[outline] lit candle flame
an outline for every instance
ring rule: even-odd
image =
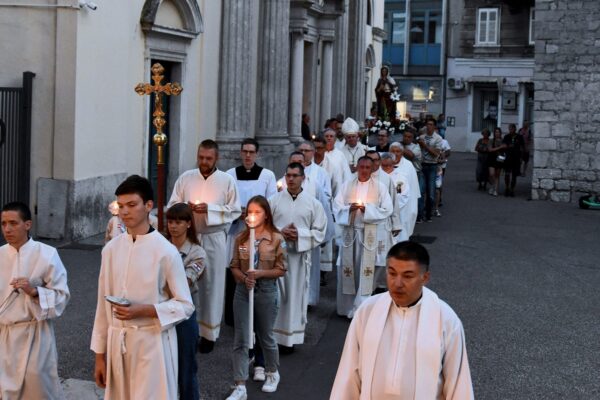
[[[112,215],[118,215],[119,207],[116,200],[112,202],[111,202],[108,207],[109,210]]]
[[[316,135],[314,134],[310,137],[312,137],[312,140],[316,139]]]
[[[249,214],[247,218],[247,223],[250,228],[254,228],[256,223],[256,216],[253,214]]]
[[[194,203],[195,205],[199,205],[201,203],[200,200],[195,200]]]
[[[362,206],[363,204],[362,200],[360,199],[359,198],[356,202],[356,203],[358,206]]]
[[[277,182],[277,188],[279,192],[283,187],[283,183],[280,181]]]

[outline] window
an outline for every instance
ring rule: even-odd
[[[534,46],[535,42],[535,37],[534,33],[536,32],[534,31],[535,25],[535,9],[533,6],[531,9],[530,7],[529,26],[529,44]]]
[[[500,26],[499,19],[499,8],[482,8],[478,10],[477,30],[476,45],[493,46],[498,45],[499,27]]]
[[[392,22],[392,44],[405,44],[405,14],[403,11],[402,13],[398,12],[394,12]]]

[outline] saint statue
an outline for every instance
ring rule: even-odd
[[[377,113],[380,119],[394,119],[395,115],[395,103],[391,98],[392,93],[396,90],[397,86],[394,79],[389,76],[389,70],[387,66],[382,66],[380,70],[381,74],[375,89],[377,102]]]

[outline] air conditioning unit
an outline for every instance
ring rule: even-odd
[[[464,81],[460,78],[448,78],[447,83],[449,88],[453,90],[461,90],[465,88],[465,86]]]

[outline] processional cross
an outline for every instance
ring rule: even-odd
[[[139,83],[135,88],[135,92],[141,95],[150,95],[154,94],[155,104],[153,115],[153,124],[157,131],[153,138],[153,142],[157,147],[157,186],[158,230],[162,232],[164,224],[163,214],[164,204],[165,173],[164,168],[165,163],[164,156],[164,147],[166,146],[168,139],[163,130],[166,123],[165,114],[162,105],[162,95],[179,95],[183,89],[177,82],[171,83],[161,84],[164,77],[164,67],[159,63],[155,63],[151,68],[153,84],[145,83]]]

